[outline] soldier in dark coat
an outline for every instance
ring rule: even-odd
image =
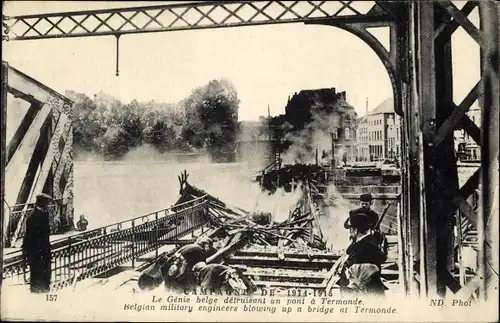
[[[371,194],[362,194],[360,197],[360,207],[356,209],[349,212],[349,214],[352,214],[361,212],[365,214],[368,218],[369,223],[369,227],[372,231],[375,227],[378,221],[379,217],[379,215],[373,210],[371,208],[373,202],[373,198]],[[347,229],[348,229],[347,224],[348,220],[347,218],[343,226]]]
[[[26,218],[26,229],[23,241],[22,248],[23,257],[27,262],[30,267],[30,289],[32,293],[46,293],[50,291],[51,269],[50,230],[48,206],[53,197],[46,194],[39,194],[36,199],[35,210]]]
[[[373,202],[373,198],[371,194],[362,194],[360,197],[360,207],[356,209],[349,212],[349,216],[358,213],[362,213],[366,215],[368,219],[368,224],[371,235],[371,239],[377,244],[384,255],[384,262],[387,258],[388,252],[388,245],[387,240],[385,236],[380,230],[377,224],[379,220],[379,215],[373,210],[371,208]],[[344,227],[349,230],[349,224],[348,226],[349,217],[344,223]]]
[[[370,221],[364,213],[358,212],[350,215],[346,225],[350,231],[350,236],[353,241],[346,251],[348,257],[345,262],[344,267],[339,284],[343,290],[346,290],[349,282],[348,271],[353,265],[362,264],[371,264],[376,266],[377,270],[369,274],[364,284],[365,289],[368,294],[373,294],[384,295],[385,287],[381,280],[381,265],[385,260],[385,256],[376,243],[371,237],[370,230]],[[362,270],[370,268],[366,265]],[[355,270],[359,273],[359,269]]]
[[[205,262],[208,257],[214,253],[212,246],[211,248],[212,240],[209,238],[201,238],[194,243],[186,245],[182,247],[168,260],[167,265],[162,268],[162,271],[165,282],[165,287],[168,289],[181,291],[195,284],[195,277],[193,276],[192,269],[194,265],[200,262]]]

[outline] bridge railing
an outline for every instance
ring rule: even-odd
[[[17,240],[24,238],[25,224],[26,216],[33,211],[35,207],[35,203],[27,203],[25,204],[17,204],[9,208],[8,223],[5,240],[7,245],[11,245],[14,241],[10,241],[14,238]],[[65,202],[68,203],[68,200],[64,201],[61,199],[55,199],[48,207],[50,229],[51,235],[70,225],[63,220],[69,218],[64,214]]]
[[[65,240],[60,240],[56,244],[52,243],[51,258],[51,285],[53,290],[69,286],[83,279],[104,273],[122,264],[132,261],[132,267],[136,258],[156,250],[162,245],[176,240],[209,223],[208,210],[209,202],[204,196],[191,201],[125,221],[73,236]],[[29,267],[19,254],[4,261],[3,277],[4,283],[19,284],[26,284],[29,280]]]

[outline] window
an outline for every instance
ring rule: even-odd
[[[350,129],[351,128],[347,127],[345,129],[345,137],[346,139],[350,139]]]
[[[331,134],[333,139],[338,139],[338,130],[336,129],[335,128]]]

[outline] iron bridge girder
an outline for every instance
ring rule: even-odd
[[[362,3],[350,1],[206,1],[204,2],[172,4],[113,9],[78,11],[25,15],[9,17],[3,16],[3,40],[29,40],[55,38],[82,37],[111,35],[118,36],[126,34],[144,33],[232,27],[289,23],[310,22],[327,19],[337,23],[366,23],[371,22],[394,21],[396,17],[386,4],[379,4],[375,1]]]

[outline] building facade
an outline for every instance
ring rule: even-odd
[[[399,160],[401,156],[401,134],[402,128],[401,117],[394,113],[394,114],[389,116],[387,120],[387,153],[386,158]]]
[[[393,99],[387,99],[364,117],[358,120],[357,161],[378,161],[386,159],[399,159],[401,152],[401,118],[395,114]]]
[[[455,145],[455,150],[457,154],[457,158],[462,161],[479,161],[481,158],[480,147],[469,135],[465,130],[461,129],[457,129],[454,133]],[[479,107],[471,107],[467,114],[471,120],[479,127],[481,126],[481,111]]]
[[[369,138],[368,134],[369,130],[367,118],[369,116],[365,116],[358,119],[357,144],[357,161],[367,161],[370,159],[369,146]]]
[[[271,123],[275,129],[279,129],[280,133],[276,136],[284,139],[283,150],[286,161],[290,163],[297,162],[309,163],[314,161],[315,150],[318,149],[319,157],[322,161],[328,160],[333,161],[338,165],[355,160],[357,153],[356,147],[357,115],[354,108],[346,102],[346,91],[337,92],[335,88],[321,88],[323,89],[302,90],[295,94],[289,99],[285,108],[286,113],[272,118]]]

